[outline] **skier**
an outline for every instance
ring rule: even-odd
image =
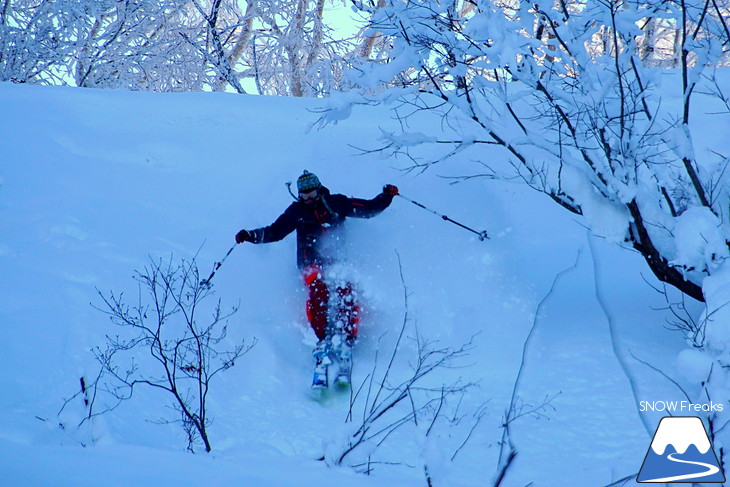
[[[393,185],[385,185],[381,194],[370,200],[347,197],[341,194],[333,194],[321,183],[316,175],[306,170],[297,180],[298,198],[271,225],[251,230],[240,230],[235,237],[236,243],[251,242],[257,244],[279,241],[296,230],[297,236],[297,263],[308,290],[306,309],[308,320],[319,341],[314,349],[315,367],[312,387],[328,387],[327,367],[331,362],[331,354],[339,362],[339,371],[334,383],[341,385],[349,384],[351,365],[352,347],[357,336],[360,309],[353,294],[353,284],[344,280],[330,281],[328,272],[340,259],[343,250],[343,239],[339,230],[347,217],[370,218],[386,209],[398,193],[398,188]]]

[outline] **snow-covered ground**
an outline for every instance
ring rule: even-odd
[[[548,406],[515,422],[512,433],[518,455],[504,486],[601,486],[638,471],[662,413],[639,413],[638,401],[684,399],[679,390],[641,360],[682,381],[674,360],[685,346],[680,335],[665,328],[664,300],[643,280],[654,281],[641,257],[600,240],[593,241],[605,297],[615,319],[613,337],[636,378],[636,397],[616,358],[608,322],[596,299],[593,260],[586,229],[545,197],[516,184],[476,179],[452,185],[441,177],[457,174],[454,164],[438,166],[420,175],[400,171],[404,163],[354,149],[376,147],[380,129],[396,127],[383,110],[363,107],[344,123],[315,129],[317,101],[218,94],[156,94],[24,86],[0,83],[0,392],[0,484],[16,487],[166,485],[336,486],[425,485],[423,463],[428,463],[435,486],[484,486],[495,473],[503,413],[508,405],[526,337],[535,322],[518,397],[526,412],[549,398]],[[236,231],[270,224],[291,201],[284,183],[296,179],[303,169],[314,171],[333,192],[371,198],[387,183],[396,184],[405,195],[492,236],[485,242],[398,197],[384,213],[371,220],[352,220],[348,227],[349,257],[366,314],[356,352],[354,379],[357,388],[395,342],[405,313],[401,272],[408,291],[408,336],[437,341],[439,347],[458,347],[472,339],[473,349],[457,368],[439,371],[431,381],[477,383],[465,393],[458,411],[464,418],[458,425],[439,423],[428,440],[421,427],[405,426],[370,454],[375,470],[368,476],[316,460],[343,445],[349,433],[347,396],[315,401],[309,387],[313,336],[306,326],[303,286],[295,266],[294,237],[267,246],[239,245],[214,277],[214,290],[224,305],[241,305],[228,324],[231,340],[257,338],[256,346],[212,385],[210,401],[212,453],[189,454],[180,426],[156,424],[171,415],[166,396],[143,391],[116,409],[76,429],[86,410],[78,397],[58,414],[65,401],[78,392],[80,377],[95,378],[99,368],[91,351],[118,331],[96,307],[110,290],[136,296],[133,273],[155,258],[196,258],[205,275],[233,244]],[[415,356],[415,343],[407,338],[393,374],[404,377]],[[535,312],[559,272],[571,268],[560,280],[535,321]],[[481,411],[483,415],[465,447],[449,462]]]

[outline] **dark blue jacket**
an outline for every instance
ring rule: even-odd
[[[250,231],[255,243],[268,243],[281,240],[296,229],[297,235],[297,264],[300,270],[310,265],[327,265],[337,260],[332,247],[323,245],[329,235],[334,234],[347,217],[370,218],[380,213],[391,204],[393,197],[382,193],[370,200],[347,197],[341,194],[331,194],[327,188],[320,187],[321,198],[313,204],[308,205],[296,200],[271,225]]]

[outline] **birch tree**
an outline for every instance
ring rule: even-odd
[[[293,2],[280,0],[85,0],[0,0],[0,80],[30,83],[154,91],[224,91],[299,96],[321,96],[340,89],[346,81],[342,73],[354,57],[360,41],[356,35],[340,39],[325,21],[327,9],[345,7],[331,0],[298,0]]]

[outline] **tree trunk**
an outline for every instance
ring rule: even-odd
[[[240,58],[251,39],[253,31],[252,27],[253,21],[258,9],[258,0],[249,0],[244,16],[244,20],[241,31],[235,44],[228,57],[228,63],[233,71],[236,64]],[[214,91],[224,91],[228,81],[222,78],[214,89]]]
[[[627,205],[634,222],[631,232],[632,245],[644,258],[657,279],[673,286],[684,293],[700,302],[704,302],[704,297],[701,286],[685,278],[683,274],[669,263],[666,258],[661,255],[654,245],[646,229],[643,218],[638,205],[635,200]]]
[[[363,57],[368,58],[372,53],[374,46],[375,42],[380,35],[380,34],[376,32],[371,35],[367,37],[363,43],[361,53]],[[378,0],[378,9],[383,8],[386,4],[386,0]]]

